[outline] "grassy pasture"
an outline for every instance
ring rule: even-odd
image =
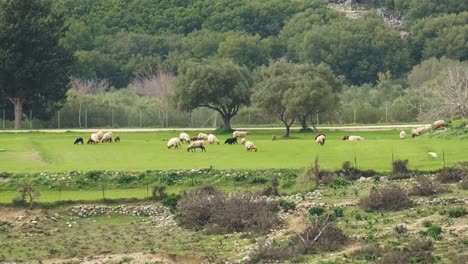
[[[129,170],[206,168],[211,166],[217,169],[239,168],[244,169],[279,168],[302,168],[310,165],[317,155],[322,169],[338,169],[344,161],[357,162],[357,167],[364,169],[373,169],[379,171],[391,171],[392,151],[395,159],[409,159],[409,168],[423,170],[433,170],[443,167],[443,153],[445,153],[446,166],[468,160],[468,141],[457,139],[437,139],[422,136],[414,139],[399,140],[399,131],[361,131],[357,132],[341,131],[324,131],[328,138],[324,147],[314,142],[314,134],[293,132],[290,139],[281,139],[271,142],[271,134],[282,135],[283,131],[253,131],[248,139],[254,142],[258,148],[258,152],[248,153],[242,145],[207,145],[207,153],[201,153],[199,149],[194,153],[185,151],[187,144],[183,144],[183,149],[167,149],[166,144],[167,139],[179,135],[178,131],[160,132],[150,132],[119,133],[122,139],[120,143],[89,145],[73,145],[74,139],[78,137],[89,138],[88,133],[0,133],[0,149],[8,150],[0,153],[0,170],[15,173],[74,171],[101,170]],[[345,135],[361,135],[367,139],[360,142],[351,142],[340,140]],[[217,137],[223,142],[231,134],[221,134]],[[431,157],[428,152],[438,152],[438,158]]]

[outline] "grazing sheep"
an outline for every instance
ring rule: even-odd
[[[277,139],[278,138],[274,135],[272,135],[272,141],[276,141]]]
[[[439,121],[435,121],[432,126],[433,129],[437,129],[443,127],[444,127],[445,123],[445,121],[443,120],[437,120]]]
[[[257,152],[257,148],[256,147],[251,141],[247,141],[246,143],[245,141],[245,149],[246,147],[247,151],[252,151],[253,149],[256,153]]]
[[[325,144],[326,136],[323,134],[318,134],[315,138],[315,139],[318,144],[323,145]]]
[[[104,134],[102,131],[100,131],[96,133],[97,137],[98,137],[98,141],[99,141],[103,138]]]
[[[430,128],[427,126],[422,126],[424,127],[419,127],[415,129],[412,129],[412,136],[413,138],[420,135],[428,130]]]
[[[174,147],[176,149],[178,149],[180,147],[181,143],[179,138],[172,138],[168,141],[167,145],[168,149]]]
[[[400,139],[405,139],[406,138],[406,134],[405,131],[401,131],[400,134]]]
[[[120,142],[120,136],[117,135],[116,137],[115,135],[114,142]]]
[[[112,132],[108,132],[104,134],[100,141],[101,143],[106,142],[112,142]]]
[[[226,139],[224,143],[227,144],[225,143],[230,144],[238,144],[237,139],[236,137],[232,137],[234,138],[230,138]]]
[[[193,137],[189,140],[194,141],[203,140],[197,137],[199,136],[194,136],[196,137]]]
[[[208,137],[208,135],[204,133],[199,133],[198,135],[198,139],[201,140],[206,140]]]
[[[78,138],[74,141],[74,144],[80,144],[78,143],[84,144],[83,138],[80,137]]]
[[[186,133],[180,133],[179,138],[181,142],[185,142],[190,143],[190,136]]]
[[[191,149],[191,151],[194,152],[196,148],[200,148],[201,150],[206,152],[205,145],[204,141],[200,140],[196,140],[198,141],[194,141],[187,147],[187,151],[188,153]]]
[[[244,145],[246,142],[245,138],[242,138],[241,140],[241,144]]]
[[[99,143],[99,138],[97,134],[98,133],[93,133],[95,134],[91,134],[90,138],[88,139],[87,144],[95,144]]]
[[[249,132],[241,131],[234,131],[233,133],[233,137],[247,137],[245,136],[250,135],[250,133]]]
[[[365,138],[358,136],[345,136],[344,135],[343,140],[355,141],[364,140]]]
[[[207,138],[208,138],[208,142],[211,144],[220,144],[220,142],[215,135],[211,134],[209,134]]]

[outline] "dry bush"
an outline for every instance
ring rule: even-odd
[[[373,188],[370,194],[366,197],[362,197],[359,201],[359,205],[363,210],[368,211],[376,210],[380,209],[389,210],[396,210],[405,208],[409,207],[412,203],[403,189],[397,185],[390,185],[377,188]]]
[[[351,254],[352,258],[357,259],[361,259],[370,261],[375,260],[381,256],[382,254],[381,249],[373,245],[368,244],[362,246],[358,249],[352,252]]]
[[[408,160],[396,160],[392,162],[392,179],[403,179],[408,178],[410,177],[409,173],[408,164]]]
[[[299,250],[298,251],[302,253],[313,253],[321,251],[332,251],[343,245],[346,241],[346,237],[341,229],[335,226],[326,220],[319,223],[315,223],[310,226],[305,230],[302,233],[298,234],[299,240],[298,246]]]
[[[404,264],[409,263],[409,253],[405,251],[399,250],[397,251],[393,251],[382,257],[377,263],[382,264]]]
[[[338,172],[339,174],[345,176],[343,177],[349,180],[356,180],[362,177],[366,177],[364,178],[370,177],[377,174],[376,173],[376,172],[372,170],[368,170],[364,171],[365,170],[360,170],[352,166],[351,162],[347,161],[342,164],[342,168]]]
[[[415,180],[416,182],[410,191],[410,195],[427,196],[435,195],[435,194],[448,192],[450,190],[445,186],[444,186],[437,182],[431,181],[430,177],[424,176],[417,176]]]
[[[468,188],[468,175],[465,175],[462,179],[458,185],[459,188],[463,190],[467,190]]]
[[[322,170],[319,173],[319,177],[320,183],[327,185],[334,181],[335,177],[336,178],[335,174],[332,171]]]
[[[249,263],[256,263],[261,261],[259,260],[284,260],[290,258],[295,255],[299,254],[296,245],[275,245],[272,243],[264,242],[259,244],[258,248],[251,254]]]
[[[464,264],[468,263],[468,254],[464,254],[460,255],[456,255],[451,258],[451,263],[456,264]]]
[[[278,222],[277,213],[279,209],[277,202],[271,202],[258,195],[248,193],[244,194],[227,195],[212,188],[203,188],[203,189],[187,191],[182,194],[178,203],[176,214],[178,220],[181,226],[198,229],[206,229],[207,232],[214,233],[234,232],[243,231],[265,232]]]
[[[434,249],[432,240],[428,239],[417,239],[413,241],[412,242],[410,246],[410,257],[413,262],[418,263],[434,263],[435,259],[432,255],[432,250]]]
[[[468,174],[468,166],[462,166],[458,167],[453,167],[443,168],[439,173],[437,176],[437,180],[442,183],[452,183],[461,181],[464,176]]]

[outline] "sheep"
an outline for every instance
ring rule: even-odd
[[[422,126],[424,127],[420,127],[413,129],[412,129],[411,133],[412,131],[412,136],[413,138],[420,135],[425,132],[425,131],[429,129],[429,127],[427,126]]]
[[[246,142],[246,139],[244,138],[241,139],[241,143],[243,146]]]
[[[96,133],[97,137],[98,137],[98,141],[99,141],[103,138],[104,134],[102,131],[100,131]]]
[[[256,153],[257,152],[257,148],[251,141],[247,141],[246,143],[245,141],[245,149],[246,147],[247,151],[252,151],[253,149]]]
[[[315,138],[316,142],[319,144],[323,146],[325,144],[326,136],[323,134],[318,134]]]
[[[101,143],[106,142],[112,142],[112,132],[108,132],[104,134],[100,141]]]
[[[247,137],[245,136],[250,135],[250,132],[240,131],[234,131],[233,133],[233,137]]]
[[[199,133],[197,137],[198,137],[198,139],[202,140],[206,140],[208,137],[208,135],[204,133]]]
[[[211,144],[220,144],[220,142],[215,135],[211,134],[209,134],[207,138],[208,138],[208,142]]]
[[[194,136],[196,137],[192,137],[190,140],[190,141],[194,141],[203,140],[197,137],[199,136]]]
[[[99,143],[99,138],[97,133],[93,133],[95,134],[91,134],[90,138],[88,139],[87,144],[95,144]]]
[[[233,143],[238,144],[237,139],[236,137],[232,137],[234,138],[229,138],[225,140],[224,144],[235,144]]]
[[[200,148],[201,150],[206,152],[205,145],[204,141],[200,140],[196,140],[198,141],[194,141],[187,147],[187,151],[188,153],[191,149],[191,151],[194,152],[196,148]]]
[[[188,134],[186,133],[180,133],[179,138],[181,142],[185,142],[190,143],[190,138]]]
[[[116,137],[115,135],[114,142],[120,142],[120,136],[117,135]]]
[[[443,120],[438,120],[434,122],[432,126],[433,129],[437,129],[443,127],[444,127],[445,123],[445,121]]]
[[[355,141],[364,140],[365,138],[358,136],[345,136],[344,135],[343,140]]]
[[[274,135],[272,135],[272,141],[276,141],[277,139],[278,138]]]
[[[172,138],[168,141],[167,145],[168,149],[174,147],[176,149],[178,149],[180,147],[181,143],[179,138],[174,138],[176,137]]]
[[[80,137],[78,138],[74,141],[74,144],[80,144],[78,143],[84,144],[83,138]]]
[[[406,138],[406,134],[405,131],[401,131],[400,134],[400,139],[405,139]]]

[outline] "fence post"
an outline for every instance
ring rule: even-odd
[[[85,107],[85,128],[87,128],[87,107]]]
[[[141,109],[139,113],[140,119],[140,128],[142,128],[142,113]]]
[[[2,123],[3,123],[2,126],[3,124],[3,129],[5,129],[5,109],[3,109],[3,116]]]
[[[60,130],[60,111],[57,111],[58,121],[58,127]]]
[[[32,109],[30,109],[30,113],[29,120],[30,121],[29,124],[29,128],[32,129]]]
[[[112,129],[114,126],[114,109],[112,109]]]

